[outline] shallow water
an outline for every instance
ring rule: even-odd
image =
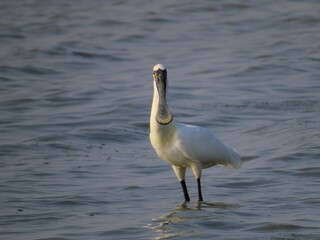
[[[209,1],[88,1],[1,1],[0,6],[0,192],[0,239],[62,239],[320,239],[320,196],[319,133],[320,102],[319,93],[320,5],[318,1]],[[218,167],[205,170],[202,181],[205,202],[182,203],[183,197],[180,186],[170,166],[157,157],[150,145],[148,137],[148,125],[152,96],[152,66],[160,62],[167,66],[169,81],[168,102],[176,120],[206,127],[214,131],[222,140],[235,148],[241,153],[244,164],[240,170]],[[197,199],[196,181],[189,170],[187,180],[192,201]]]

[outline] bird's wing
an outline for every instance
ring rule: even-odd
[[[218,164],[238,168],[241,166],[241,162],[239,154],[235,150],[221,142],[212,132],[205,128],[190,125],[180,124],[178,126],[178,132],[176,145],[184,156],[189,159],[196,162],[200,162],[204,167],[209,167]]]

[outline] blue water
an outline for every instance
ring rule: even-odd
[[[0,1],[0,239],[70,240],[75,239],[218,239],[320,239],[320,188],[320,127],[319,67],[320,61],[320,4],[317,0],[299,1],[290,0],[274,1],[125,1],[39,1],[34,0],[12,1]],[[161,62],[167,67],[169,84],[168,103],[176,120],[209,128],[225,142],[239,150],[245,165],[239,170],[217,167],[204,170],[202,181],[205,203],[192,202],[184,205],[180,185],[169,165],[157,157],[149,142],[149,119],[152,97],[152,66]],[[186,179],[192,201],[197,199],[196,181],[189,170]]]

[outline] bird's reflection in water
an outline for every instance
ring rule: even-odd
[[[191,235],[197,232],[196,226],[197,224],[193,221],[206,221],[206,219],[221,219],[225,217],[220,214],[216,214],[208,209],[225,210],[234,209],[240,206],[237,204],[230,204],[218,202],[217,203],[201,202],[194,202],[192,203],[183,203],[175,207],[175,209],[171,210],[167,213],[157,218],[152,219],[154,223],[149,224],[145,227],[155,230],[158,236],[154,239],[167,239],[187,235]]]

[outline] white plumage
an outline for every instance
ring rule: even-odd
[[[198,191],[199,201],[203,201],[200,181],[202,169],[217,165],[221,165],[230,166],[239,169],[242,163],[240,156],[237,152],[229,146],[221,142],[212,132],[205,128],[175,122],[166,101],[167,73],[165,68],[162,64],[158,64],[153,67],[154,87],[154,92],[150,120],[150,141],[158,156],[172,165],[174,172],[181,183],[186,201],[190,201],[185,181],[185,176],[186,168],[191,168],[198,182]]]

